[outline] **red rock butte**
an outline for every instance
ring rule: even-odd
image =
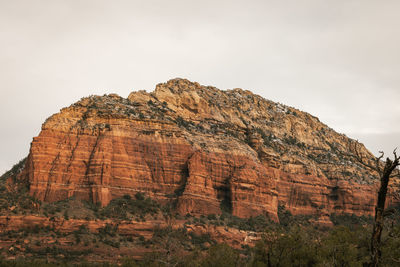
[[[373,215],[377,186],[373,174],[346,155],[346,145],[350,139],[325,125],[312,115],[284,105],[267,100],[246,90],[236,89],[223,91],[210,86],[203,86],[185,79],[175,79],[157,85],[154,92],[139,91],[131,93],[127,99],[114,94],[85,97],[46,120],[39,135],[33,139],[26,165],[17,178],[28,183],[30,194],[42,201],[51,202],[74,196],[79,199],[99,202],[104,206],[112,199],[127,194],[142,192],[163,203],[172,202],[180,214],[219,214],[224,209],[239,217],[248,217],[263,214],[277,221],[277,211],[280,204],[294,214],[304,214],[317,215],[323,223],[331,213],[345,213],[359,215]],[[362,146],[362,154],[372,158],[372,154]]]

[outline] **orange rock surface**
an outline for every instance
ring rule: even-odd
[[[84,98],[47,119],[38,137],[33,138],[28,159],[24,169],[19,176],[19,180],[26,180],[29,185],[30,194],[43,201],[52,202],[73,196],[107,205],[111,199],[127,194],[142,192],[161,202],[174,202],[180,214],[218,214],[224,208],[240,218],[264,214],[277,221],[278,205],[283,205],[294,214],[312,214],[324,217],[334,212],[361,215],[373,215],[377,182],[373,175],[361,165],[344,155],[349,138],[334,131],[309,114],[287,106],[269,101],[242,89],[222,91],[210,86],[204,86],[182,79],[175,79],[158,85],[153,93],[141,91],[131,93],[127,99],[116,95],[94,96]],[[369,158],[373,155],[363,147],[361,152]]]
[[[118,234],[125,236],[142,236],[146,239],[151,239],[155,229],[170,227],[173,229],[178,229],[184,227],[188,233],[192,232],[198,235],[207,234],[211,236],[216,242],[225,242],[239,249],[241,245],[246,244],[252,245],[261,238],[261,233],[240,230],[226,226],[222,226],[195,224],[185,224],[185,220],[175,220],[172,224],[168,223],[164,220],[149,220],[145,222],[129,221],[120,221],[117,223],[111,220],[88,220],[56,218],[52,219],[31,215],[25,216],[0,216],[0,231],[17,231],[23,229],[32,229],[35,227],[43,228],[48,227],[62,233],[72,233],[79,230],[81,226],[85,226],[90,233],[98,233],[100,229],[105,227],[107,224],[115,227]]]

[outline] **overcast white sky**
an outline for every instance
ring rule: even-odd
[[[125,1],[79,0],[0,0],[0,126],[0,174],[28,154],[32,137],[38,135],[42,124],[47,117],[83,97],[92,94],[117,93],[125,98],[131,91],[142,89],[153,90],[156,84],[177,77],[187,78],[205,85],[213,85],[221,89],[238,87],[250,90],[268,99],[286,104],[311,113],[337,131],[359,139],[373,152],[383,149],[387,152],[400,145],[400,1],[338,0],[333,1],[319,0],[268,1],[168,0]]]

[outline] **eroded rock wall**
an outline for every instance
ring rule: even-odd
[[[373,215],[377,182],[372,173],[346,155],[346,145],[351,139],[335,132],[316,118],[299,110],[269,101],[242,89],[222,91],[210,86],[204,86],[182,79],[175,79],[159,85],[153,93],[141,91],[132,93],[127,99],[115,95],[95,96],[84,98],[49,118],[43,125],[39,136],[34,138],[26,165],[18,178],[27,181],[31,194],[41,200],[51,202],[74,196],[78,198],[107,205],[114,197],[142,192],[162,202],[173,202],[181,214],[217,214],[224,210],[242,218],[264,214],[277,221],[278,205],[283,205],[294,214],[311,214],[326,216],[334,212],[361,215]],[[360,151],[367,157],[373,157],[363,146]]]

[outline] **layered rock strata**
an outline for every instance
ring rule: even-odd
[[[235,228],[224,226],[193,224],[188,224],[183,220],[177,220],[170,224],[164,220],[147,220],[146,222],[128,221],[120,221],[117,223],[111,220],[95,220],[87,221],[87,220],[56,218],[51,219],[43,217],[29,215],[27,216],[0,216],[0,231],[4,232],[11,231],[16,231],[33,229],[38,228],[48,228],[61,233],[69,234],[78,231],[84,226],[90,233],[95,234],[108,225],[115,227],[117,233],[122,236],[126,236],[143,237],[148,240],[153,237],[155,229],[164,229],[170,227],[174,230],[185,228],[188,233],[192,232],[197,235],[209,235],[214,240],[220,243],[228,243],[237,248],[241,248],[241,245],[253,245],[256,241],[261,239],[261,233],[249,231],[239,230]]]
[[[287,106],[269,101],[242,89],[222,91],[210,86],[202,86],[184,79],[175,79],[158,85],[153,93],[142,91],[131,93],[127,99],[114,94],[84,98],[47,119],[38,137],[33,139],[26,165],[18,178],[29,183],[30,194],[43,201],[52,202],[73,196],[106,206],[112,198],[141,191],[160,201],[174,203],[180,214],[217,214],[224,210],[240,217],[247,217],[264,214],[277,221],[278,205],[283,205],[294,214],[310,214],[326,216],[332,213],[346,213],[360,215],[373,215],[376,187],[373,174],[347,156],[347,144],[352,141],[344,135],[339,134],[309,114]],[[371,159],[373,155],[362,146],[361,153]]]

